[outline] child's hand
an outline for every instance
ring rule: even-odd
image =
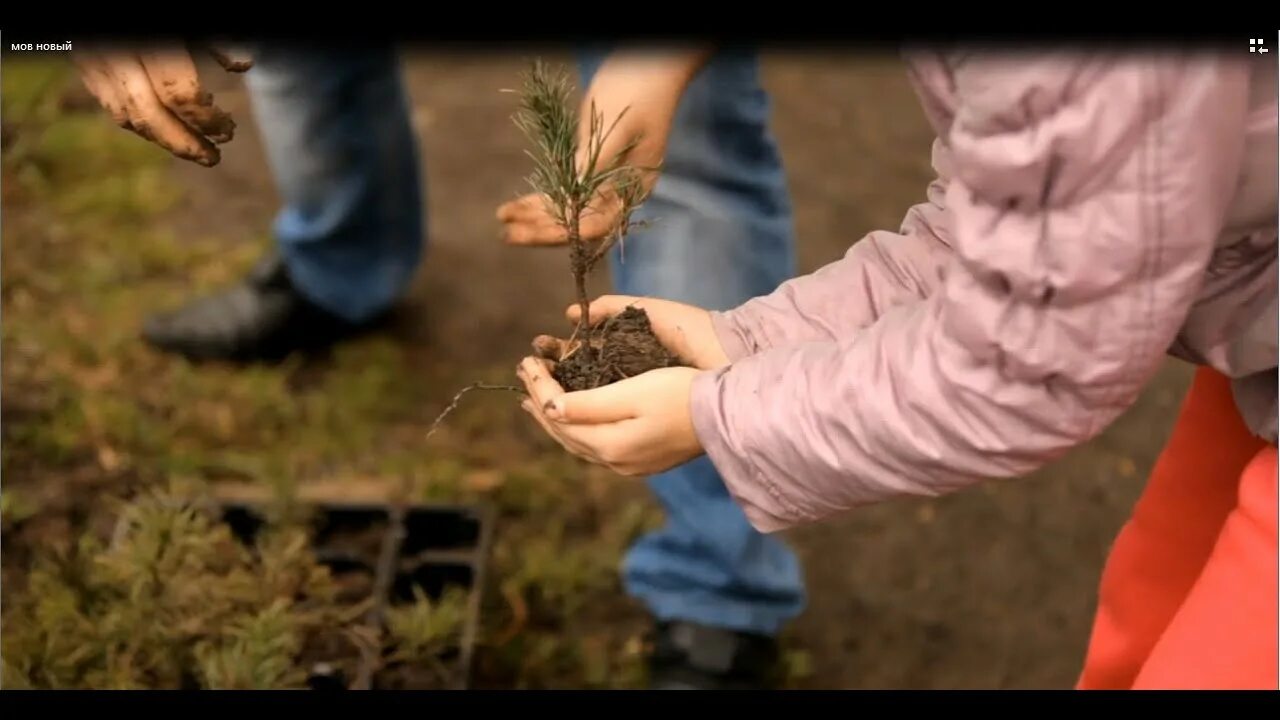
[[[616,295],[605,295],[593,301],[589,307],[589,323],[593,326],[633,306],[645,310],[653,330],[659,341],[684,363],[698,369],[715,369],[727,365],[729,360],[712,326],[710,315],[705,309],[676,302],[651,298]],[[538,356],[555,360],[565,354],[565,341],[549,336],[539,336],[533,343]],[[576,325],[580,315],[580,307],[576,304],[569,306],[566,317]]]
[[[702,371],[692,368],[666,368],[652,371],[594,390],[566,393],[551,375],[549,361],[531,357],[522,361],[517,373],[531,395],[521,405],[566,450],[577,456],[627,476],[649,475],[673,468],[701,455],[703,450],[694,428],[690,410],[690,391],[694,378]]]

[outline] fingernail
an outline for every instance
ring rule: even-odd
[[[561,419],[562,415],[562,412],[556,400],[548,400],[544,405],[543,409],[545,414],[552,419]]]

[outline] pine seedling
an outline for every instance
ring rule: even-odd
[[[74,548],[40,555],[29,574],[27,591],[5,606],[2,633],[5,685],[39,688],[140,688],[173,689],[190,686],[248,688],[301,686],[303,677],[296,668],[302,643],[310,636],[350,622],[333,603],[334,589],[327,571],[317,563],[298,531],[289,529],[267,534],[253,553],[247,549],[195,499],[172,489],[157,489],[121,506],[113,538],[105,544],[87,533]]]
[[[628,164],[625,160],[642,138],[632,137],[606,162],[601,162],[605,146],[626,113],[625,109],[607,125],[603,114],[591,103],[584,138],[577,109],[572,102],[573,89],[565,74],[552,71],[539,59],[524,76],[521,104],[513,120],[533,144],[526,154],[533,160],[534,168],[527,180],[535,192],[543,197],[547,212],[567,238],[577,303],[582,311],[573,336],[585,338],[589,320],[586,281],[601,259],[636,226],[630,218],[647,197],[643,174],[651,170]],[[602,239],[591,241],[581,235],[582,220],[592,212],[604,212],[609,209],[616,211],[616,218]],[[589,354],[592,350],[589,343],[582,343],[580,347]]]

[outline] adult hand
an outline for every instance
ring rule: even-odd
[[[86,49],[73,51],[73,57],[86,87],[111,114],[117,124],[166,149],[176,156],[209,167],[220,162],[220,153],[216,145],[228,142],[234,137],[235,123],[229,114],[214,104],[212,95],[203,89],[192,57],[184,47],[167,49],[125,50]],[[213,57],[229,72],[244,72],[252,66],[252,60],[235,51],[212,50]]]
[[[677,52],[616,52],[609,56],[596,74],[584,98],[580,114],[579,167],[586,162],[586,138],[593,109],[602,116],[606,130],[617,119],[599,154],[598,164],[610,164],[631,142],[636,144],[622,158],[626,163],[646,171],[642,173],[642,188],[646,195],[657,181],[657,169],[662,163],[671,127],[683,92],[709,56],[710,50],[697,49]],[[546,200],[541,194],[532,193],[501,205],[496,215],[503,225],[503,240],[514,245],[559,245],[567,242],[567,233],[548,215]],[[606,188],[582,217],[579,232],[584,240],[595,241],[608,236],[619,223],[620,203]]]
[[[696,306],[660,299],[618,295],[605,295],[594,300],[589,307],[589,324],[593,326],[633,306],[644,310],[648,316],[651,328],[663,346],[674,354],[685,364],[698,369],[715,369],[728,364],[729,360],[713,328],[709,312]],[[544,358],[556,360],[566,354],[565,340],[545,335],[534,339],[535,353]],[[575,325],[580,317],[580,307],[576,303],[567,309],[566,316]]]
[[[517,373],[530,394],[521,405],[556,442],[572,454],[626,476],[648,475],[665,471],[698,457],[703,451],[693,426],[690,409],[690,390],[695,377],[702,371],[694,368],[664,368],[645,373],[593,390],[566,393],[551,375],[551,362],[544,359],[529,357],[522,361]]]

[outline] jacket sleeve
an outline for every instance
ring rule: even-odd
[[[766,533],[893,497],[944,494],[983,478],[1024,475],[1099,433],[1131,404],[1160,364],[1198,290],[1235,183],[1242,147],[1247,68],[1203,55],[1193,59],[1072,60],[1028,57],[1009,62],[970,60],[955,74],[959,111],[947,138],[955,168],[945,196],[953,253],[944,264],[941,285],[923,300],[895,305],[862,329],[856,305],[827,299],[818,334],[811,317],[768,336],[797,338],[797,345],[776,345],[696,378],[691,397],[694,424],[703,446],[755,526]],[[805,285],[803,297],[836,298],[849,278],[861,277],[856,254],[846,269]],[[842,310],[855,315],[847,323],[834,316]],[[787,325],[780,310],[774,324]]]
[[[939,271],[951,254],[944,206],[949,163],[947,151],[939,141],[934,143],[933,164],[938,176],[927,188],[927,200],[910,208],[898,233],[877,230],[849,248],[845,256],[813,273],[787,281],[771,294],[755,298],[731,311],[711,313],[713,328],[731,361],[768,349],[813,340],[834,340],[869,325],[891,307],[925,298],[940,284]]]

